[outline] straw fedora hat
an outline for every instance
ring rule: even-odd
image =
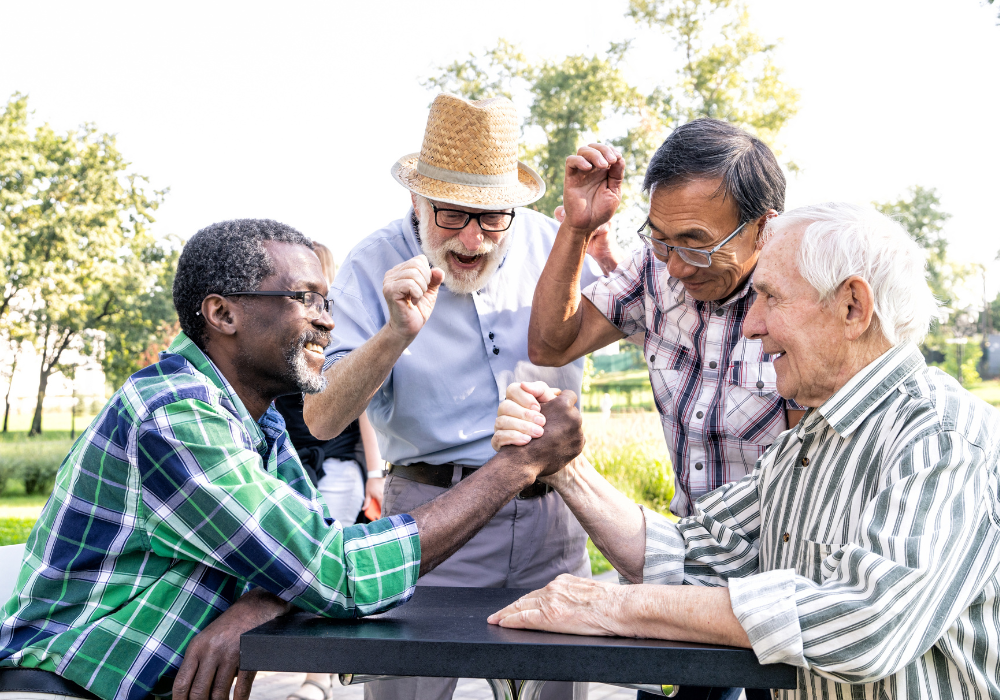
[[[392,167],[391,174],[397,181],[412,192],[437,201],[488,210],[508,209],[529,204],[539,199],[545,193],[545,184],[535,171],[517,159],[519,128],[515,107],[511,101],[502,97],[472,102],[443,92],[437,96],[431,106],[421,151],[401,157]]]

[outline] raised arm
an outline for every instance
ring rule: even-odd
[[[305,395],[303,417],[311,433],[319,439],[332,439],[338,435],[365,410],[372,397],[386,379],[400,356],[417,335],[432,312],[444,273],[438,269],[431,269],[425,256],[421,255],[396,266],[386,273],[383,284],[383,293],[389,308],[389,321],[365,343],[342,358],[324,373],[328,383],[322,393]]]
[[[610,220],[620,202],[624,162],[615,149],[604,144],[591,144],[567,159],[564,192],[565,216],[534,293],[528,338],[529,359],[537,365],[561,366],[625,336],[588,301],[581,302],[580,281],[584,261],[591,239],[600,227]]]

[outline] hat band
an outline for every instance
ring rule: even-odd
[[[511,172],[496,175],[486,174],[477,174],[454,171],[435,166],[418,159],[416,169],[418,173],[426,177],[452,184],[486,187],[501,187],[515,185],[519,182],[517,169]]]

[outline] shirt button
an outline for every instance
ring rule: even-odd
[[[808,466],[810,462],[809,458],[807,457],[803,457],[801,461],[803,467],[804,466]]]
[[[784,540],[782,541],[787,543],[789,541],[790,537],[789,533],[784,533],[783,537],[781,538]]]
[[[762,381],[758,381],[756,382],[756,386],[758,389],[762,389],[764,386],[764,382]]]
[[[698,411],[696,414],[696,417],[700,419],[701,418],[703,417],[703,413],[702,411]]]
[[[495,345],[493,348],[493,353],[494,355],[498,355],[500,351]]]
[[[715,314],[718,316],[723,316],[725,312],[724,311],[724,310],[720,308],[715,311]]]
[[[695,464],[695,469],[698,470],[702,470],[703,468],[703,464],[700,462],[699,462]]]
[[[650,363],[651,363],[655,362],[656,358],[656,356],[655,355],[651,355],[649,359]]]
[[[494,338],[494,333],[492,332],[490,332],[488,336],[490,340],[493,340]]]
[[[712,361],[709,363],[709,367],[713,369],[714,369],[717,367],[717,363],[716,361]]]

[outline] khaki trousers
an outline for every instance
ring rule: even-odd
[[[451,557],[418,581],[417,585],[536,589],[543,587],[561,573],[568,573],[589,578],[591,574],[586,548],[586,534],[560,497],[554,492],[540,498],[511,501],[478,533]],[[401,680],[372,682],[365,685],[365,700],[450,700],[458,680],[453,678],[416,677]],[[446,489],[417,483],[390,475],[386,480],[383,512],[388,515],[408,512],[440,495]],[[587,683],[549,682],[543,687],[542,700],[587,700]]]

